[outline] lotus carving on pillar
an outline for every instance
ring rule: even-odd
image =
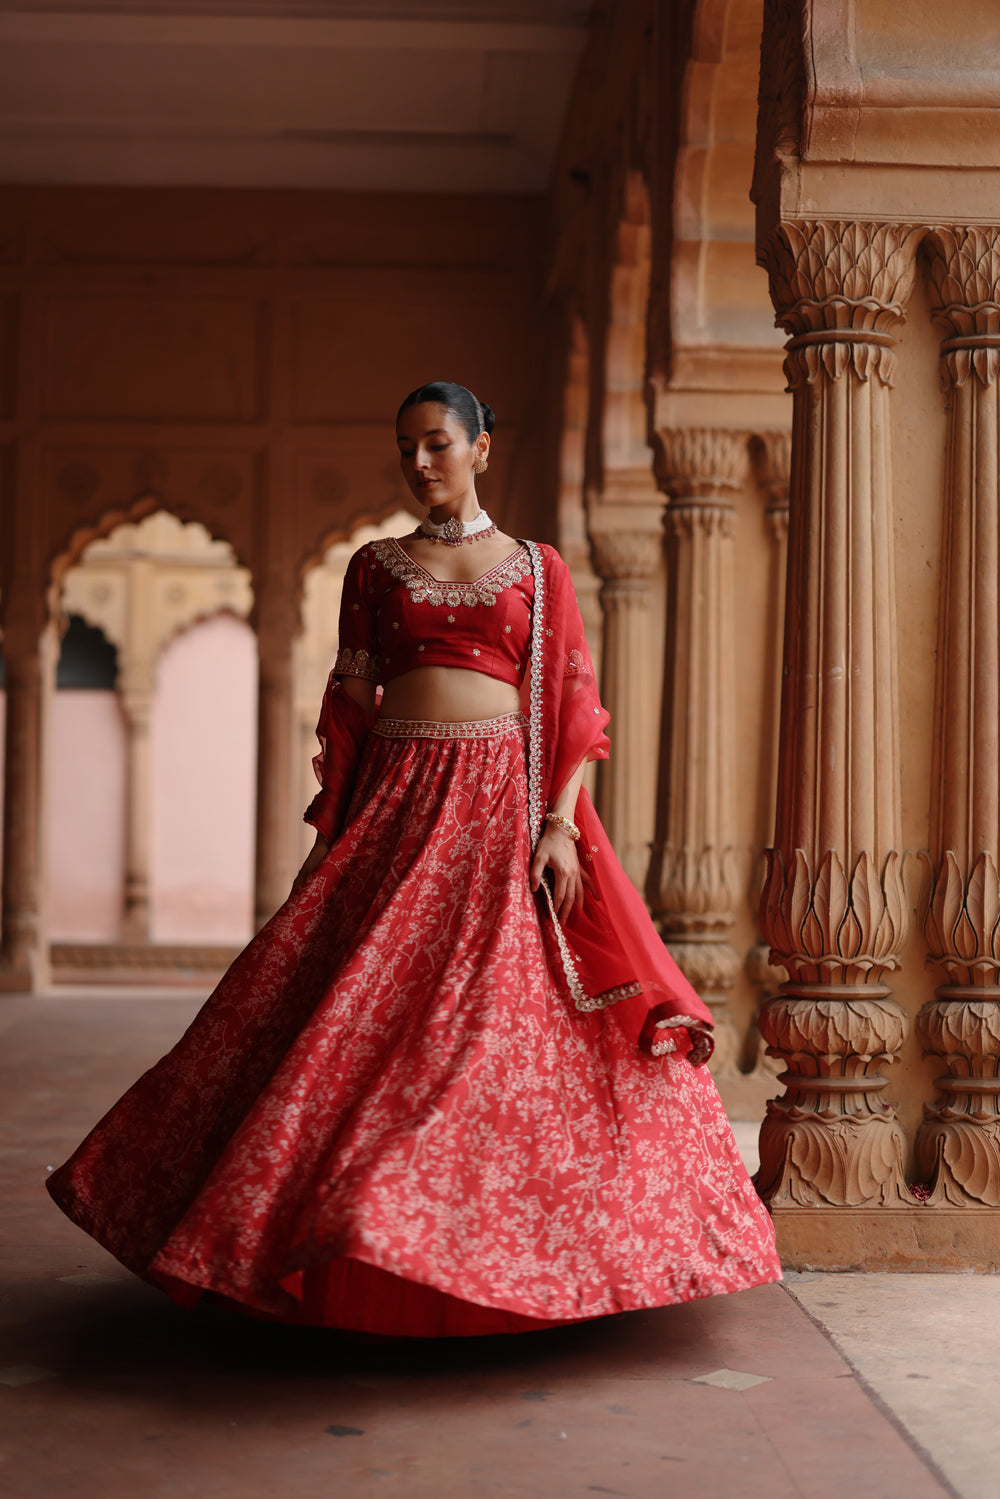
[[[995,983],[1000,963],[1000,875],[992,856],[987,850],[979,855],[967,884],[954,851],[948,850],[944,856],[940,873],[935,885],[925,927],[933,961],[945,968],[952,983],[971,986],[983,982]]]
[[[822,369],[832,380],[839,380],[849,366],[862,381],[877,372],[885,383],[890,384],[894,357],[890,346],[915,280],[915,246],[924,231],[910,226],[835,220],[784,221],[763,249],[761,259],[768,272],[778,323],[803,345],[791,348],[785,367],[792,385],[800,376],[813,383]]]
[[[761,905],[761,927],[771,946],[771,962],[787,967],[798,982],[862,984],[875,972],[899,968],[899,948],[906,929],[907,913],[898,852],[890,851],[880,874],[870,853],[862,851],[849,878],[837,850],[829,849],[815,875],[803,850],[796,849],[791,869],[786,869],[779,850],[767,850],[767,866]]]
[[[994,383],[1000,371],[1000,347],[993,341],[1000,337],[1000,232],[992,227],[937,228],[928,235],[929,287],[935,320],[943,325],[950,337],[943,347],[949,381],[960,388],[973,372],[984,387]],[[948,347],[952,340],[967,344],[963,347]],[[984,336],[988,342],[976,343]]]

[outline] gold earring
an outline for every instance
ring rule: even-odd
[[[488,459],[483,456],[478,456],[474,463],[474,471],[478,476],[486,472],[488,468]]]

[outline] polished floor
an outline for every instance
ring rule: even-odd
[[[132,1277],[58,1213],[41,1188],[47,1168],[59,1163],[107,1104],[172,1042],[195,1007],[191,994],[80,993],[0,997],[3,1243],[0,1265],[0,1492],[9,1499],[72,1495],[72,1499],[268,1499],[473,1498],[480,1495],[556,1499],[593,1495],[701,1499],[931,1499],[1000,1497],[1000,1467],[990,1454],[996,1417],[981,1421],[964,1469],[943,1446],[929,1452],[925,1424],[935,1440],[933,1388],[912,1402],[892,1398],[893,1380],[908,1382],[886,1322],[926,1335],[911,1385],[936,1378],[963,1346],[957,1332],[928,1344],[928,1313],[957,1282],[947,1277],[912,1277],[941,1284],[913,1298],[897,1277],[795,1277],[795,1294],[781,1286],[519,1338],[414,1345],[364,1345],[321,1331],[265,1326],[215,1312],[183,1313]],[[966,1386],[996,1379],[995,1297],[980,1297],[979,1364]],[[959,1383],[945,1424],[952,1446],[961,1449],[963,1394]],[[883,1350],[873,1363],[864,1330],[879,1328]],[[850,1289],[855,1280],[867,1288],[868,1304]],[[840,1332],[828,1309],[840,1299]]]

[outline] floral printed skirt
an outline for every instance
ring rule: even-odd
[[[710,1075],[679,1057],[650,1058],[637,1052],[615,1022],[614,1011],[575,1012],[531,894],[524,720],[516,715],[476,724],[442,725],[380,720],[370,737],[345,829],[318,870],[243,951],[176,1046],[117,1103],[47,1185],[59,1206],[131,1269],[187,1305],[207,1294],[259,1315],[383,1334],[449,1335],[521,1330],[737,1290],[781,1278],[770,1222],[747,1177]]]

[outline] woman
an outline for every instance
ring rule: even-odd
[[[770,1223],[747,1178],[704,1061],[710,1052],[710,1014],[668,957],[580,786],[587,761],[607,756],[605,721],[567,569],[553,549],[500,534],[476,501],[475,476],[487,469],[493,414],[464,387],[438,382],[411,393],[396,418],[401,470],[428,515],[411,536],[369,542],[350,560],[343,593],[338,653],[318,722],[320,791],[305,815],[318,834],[286,903],[236,961],[176,1047],[128,1092],[48,1183],[56,1202],[126,1265],[188,1306],[205,1294],[262,1316],[379,1334],[448,1335],[531,1329],[724,1292],[780,1278]]]

